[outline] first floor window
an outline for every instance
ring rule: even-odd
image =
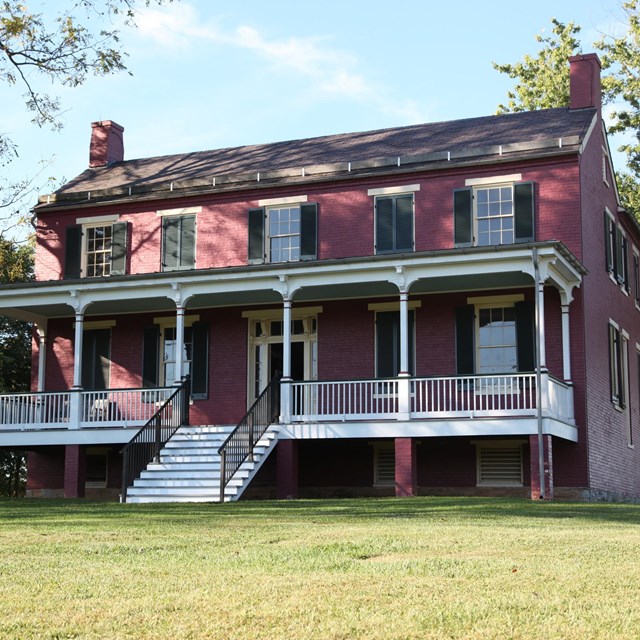
[[[171,386],[178,383],[176,367],[177,357],[176,327],[164,321],[161,325],[155,324],[146,328],[143,333],[142,375],[144,387]],[[205,323],[194,321],[189,322],[185,317],[188,326],[185,327],[183,359],[184,367],[183,374],[191,376],[191,398],[195,400],[208,399],[209,383],[209,326]]]
[[[81,377],[83,388],[89,390],[103,390],[109,388],[110,368],[111,331],[108,327],[104,329],[84,329],[83,334],[82,363]]]
[[[609,357],[611,401],[617,407],[621,409],[625,409],[627,402],[628,376],[628,336],[623,330],[622,332],[616,323],[610,321],[608,326],[609,336]]]
[[[491,375],[518,372],[531,372],[535,370],[534,317],[534,304],[528,301],[523,300],[509,303],[498,301],[479,302],[456,308],[456,358],[458,375],[473,374]]]
[[[376,377],[381,378],[397,377],[400,372],[401,353],[400,336],[400,311],[377,311],[376,316]],[[408,321],[408,345],[409,375],[415,375],[414,330],[414,312],[410,310]]]
[[[477,374],[506,373],[518,371],[515,309],[512,305],[508,307],[480,307],[477,312],[478,354]]]

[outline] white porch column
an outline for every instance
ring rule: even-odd
[[[547,371],[546,360],[546,349],[545,326],[544,288],[544,283],[539,282],[538,287],[536,304],[537,308],[536,319],[536,328],[539,338],[539,365],[542,371]]]
[[[290,384],[291,380],[291,334],[292,304],[290,298],[284,296],[283,303],[283,365],[281,391],[280,402],[281,422],[285,424],[290,423],[291,409],[291,388]]]
[[[175,374],[174,384],[180,385],[183,379],[184,363],[184,342],[185,311],[184,306],[177,304],[176,307],[176,351]]]
[[[409,320],[408,297],[408,293],[405,291],[400,291],[400,305],[399,310],[400,316],[399,320],[400,326],[400,366],[399,377],[409,377]]]
[[[75,324],[74,347],[74,354],[73,389],[82,389],[82,366],[83,346],[84,312],[75,312]]]
[[[563,359],[563,377],[565,382],[571,382],[570,343],[570,332],[569,309],[569,302],[563,300],[561,305],[562,315],[562,337]]]
[[[45,390],[46,360],[46,344],[47,340],[46,329],[45,327],[37,326],[38,342],[38,370],[37,391],[41,392]]]
[[[408,420],[410,416],[410,396],[409,363],[409,348],[408,295],[407,291],[401,289],[400,294],[399,316],[400,334],[400,368],[398,376],[398,420]]]

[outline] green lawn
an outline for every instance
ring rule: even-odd
[[[512,638],[541,639],[640,638],[640,505],[533,503],[523,500],[418,498],[267,502],[245,502],[223,505],[124,505],[75,501],[0,500],[0,638],[144,638],[305,639]]]

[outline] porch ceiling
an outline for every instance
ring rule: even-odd
[[[0,286],[0,314],[38,323],[57,317],[72,317],[76,311],[91,316],[151,312],[173,312],[178,304],[190,309],[212,307],[278,304],[288,295],[294,302],[318,301],[325,299],[370,298],[396,296],[403,288],[414,294],[520,287],[533,285],[533,256],[537,255],[541,263],[542,279],[563,290],[579,286],[585,269],[561,243],[551,242],[525,245],[485,247],[318,261],[311,263],[288,263],[135,275],[95,279],[67,280]]]

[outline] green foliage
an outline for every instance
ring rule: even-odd
[[[0,393],[22,392],[29,391],[31,366],[31,328],[28,323],[4,316],[0,316]],[[33,274],[33,247],[29,244],[20,245],[0,237],[0,283],[4,284],[25,281],[31,279]],[[16,496],[24,493],[26,478],[25,456],[23,452],[11,450],[0,450],[0,495]]]
[[[609,132],[631,134],[633,140],[622,145],[619,149],[627,154],[627,171],[617,175],[617,183],[621,204],[640,222],[640,106],[640,17],[638,9],[638,0],[630,0],[621,4],[627,28],[619,37],[606,35],[593,46],[599,51],[604,72],[602,80],[604,102],[621,106],[612,115],[612,122],[609,127]],[[536,36],[536,41],[543,44],[536,57],[526,55],[521,63],[500,65],[493,62],[494,68],[517,81],[514,90],[508,92],[509,103],[498,106],[498,113],[567,106],[569,102],[569,72],[568,58],[580,52],[580,45],[575,37],[582,29],[572,21],[565,25],[552,18],[554,36],[548,37]]]
[[[504,113],[534,110],[569,105],[569,89],[568,58],[580,52],[580,44],[576,37],[582,28],[573,22],[564,24],[553,18],[552,36],[535,35],[536,41],[544,45],[536,57],[525,55],[523,61],[515,64],[502,64],[492,63],[496,70],[518,80],[513,90],[507,93],[509,100],[507,104],[498,106],[498,113]]]

